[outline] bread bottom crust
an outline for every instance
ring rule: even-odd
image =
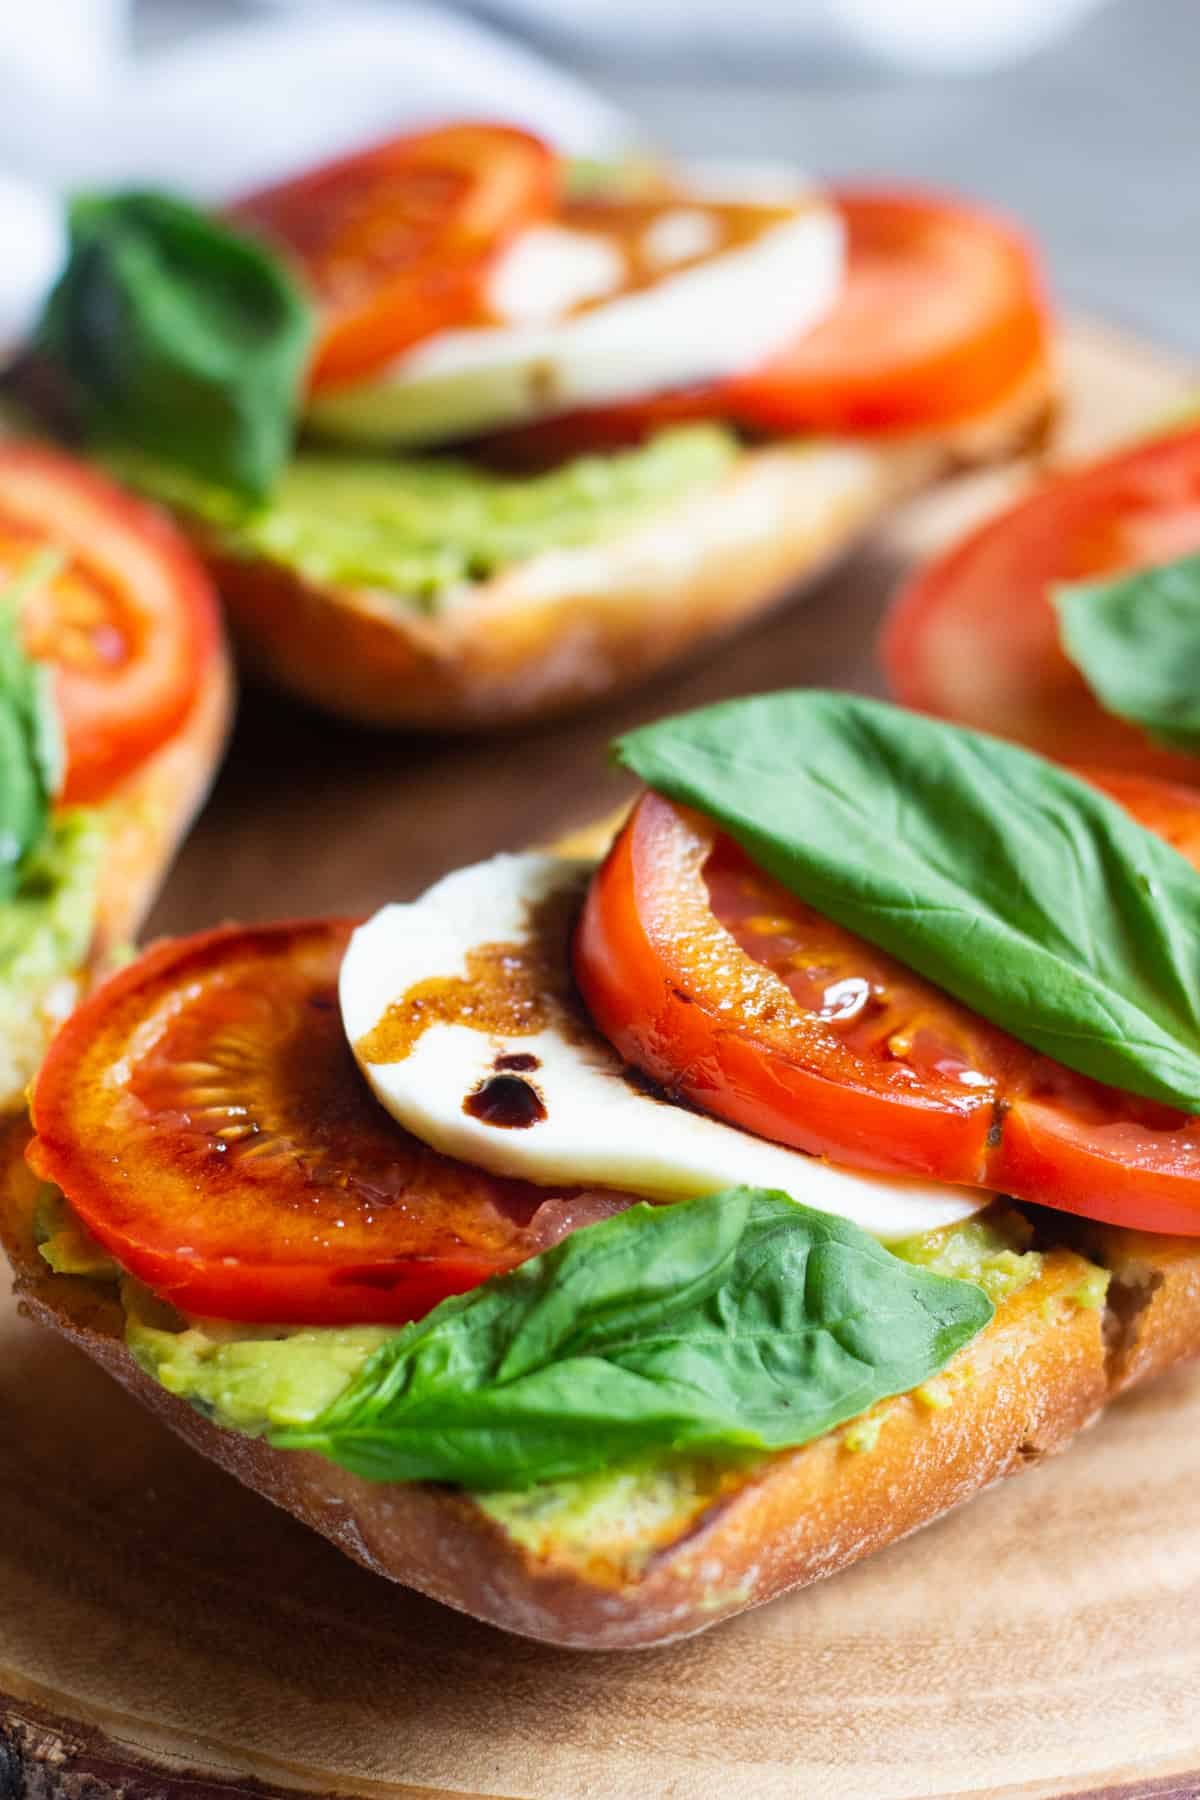
[[[634,683],[700,646],[726,636],[820,575],[891,506],[951,469],[1016,453],[1043,435],[1053,406],[1051,372],[1041,367],[992,412],[947,431],[881,441],[824,441],[747,450],[717,486],[680,500],[635,528],[600,544],[543,553],[480,584],[435,616],[422,616],[389,592],[311,583],[279,564],[231,555],[199,527],[194,536],[225,598],[230,625],[248,670],[328,710],[379,727],[479,729],[552,716]]]

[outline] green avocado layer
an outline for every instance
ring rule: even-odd
[[[44,1051],[49,1021],[62,1013],[56,990],[60,982],[73,978],[86,957],[93,929],[96,886],[103,845],[103,823],[97,813],[83,809],[62,814],[53,819],[45,838],[27,861],[17,892],[0,908],[0,1101],[18,1096]]]
[[[272,561],[312,583],[381,589],[404,605],[432,612],[489,577],[540,552],[586,545],[619,533],[677,499],[716,483],[740,454],[736,437],[720,425],[699,424],[661,432],[637,448],[606,454],[585,454],[541,474],[507,475],[458,457],[397,457],[307,452],[296,455],[265,502],[247,507],[230,493],[136,452],[114,452],[106,459],[113,472],[143,492],[209,528],[227,553]]]

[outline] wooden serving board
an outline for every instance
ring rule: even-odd
[[[68,1794],[74,1800],[275,1792],[523,1800],[729,1800],[900,1800],[900,1796],[1200,1795],[1200,1373],[1181,1373],[1119,1405],[1067,1454],[846,1574],[676,1647],[642,1653],[583,1655],[511,1639],[374,1578],[171,1439],[90,1364],[23,1321],[6,1298],[0,1301],[0,1800]],[[711,660],[584,720],[484,743],[378,738],[331,726],[280,701],[253,695],[213,801],[178,866],[151,927],[185,931],[227,916],[362,910],[413,892],[454,864],[556,834],[614,806],[622,789],[605,768],[602,747],[615,730],[668,709],[793,681],[876,688],[870,645],[883,601],[904,560],[960,529],[1020,477],[967,477],[904,513],[884,537],[801,605],[779,614]],[[1054,455],[1094,451],[1178,407],[1189,373],[1167,358],[1088,327],[1066,339],[1068,406]]]

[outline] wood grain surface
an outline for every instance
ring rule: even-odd
[[[488,1800],[730,1800],[900,1800],[904,1796],[1200,1795],[1200,1373],[1183,1372],[1117,1406],[1066,1455],[844,1575],[674,1648],[630,1654],[570,1654],[511,1639],[373,1578],[165,1435],[98,1371],[0,1305],[0,1796],[206,1800],[267,1790]],[[889,533],[794,610],[783,612],[702,665],[570,725],[485,741],[382,738],[339,728],[270,696],[249,695],[228,766],[152,920],[152,930],[189,930],[223,917],[358,911],[413,892],[454,864],[556,834],[614,806],[623,792],[602,754],[614,730],[675,707],[796,681],[877,689],[871,641],[886,594],[906,560],[959,529],[1022,477],[970,477],[904,513]],[[1144,348],[1080,327],[1065,345],[1068,402],[1055,456],[1097,449],[1172,409],[1188,373]]]

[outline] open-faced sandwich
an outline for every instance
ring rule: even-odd
[[[135,933],[181,835],[207,789],[223,742],[229,712],[229,680],[217,602],[210,580],[174,527],[155,510],[117,489],[109,479],[55,451],[17,441],[0,443],[0,1115],[23,1107],[22,1095],[50,1038],[86,983]]]
[[[1097,462],[1057,475],[926,565],[904,586],[887,619],[881,649],[892,692],[910,706],[1010,738],[1057,760],[1200,785],[1200,428],[1193,417]]]
[[[248,663],[285,686],[340,713],[382,725],[477,726],[550,713],[613,689],[746,620],[826,565],[897,497],[960,461],[1012,452],[1039,433],[1052,401],[1047,312],[1029,248],[1008,227],[975,208],[924,195],[871,191],[822,192],[797,176],[627,169],[580,173],[523,131],[474,122],[392,141],[243,200],[219,218],[152,193],[83,198],[72,209],[70,257],[21,369],[20,389],[136,485],[174,510],[215,573]]]
[[[1111,793],[1004,741],[848,695],[803,691],[727,703],[632,733],[617,755],[646,786],[604,857],[526,853],[462,870],[373,918],[226,928],[156,947],[86,999],[49,1049],[24,1122],[6,1135],[0,1221],[27,1310],[85,1348],[183,1437],[373,1569],[511,1630],[573,1646],[638,1646],[683,1635],[855,1560],[1067,1442],[1114,1394],[1200,1349],[1200,803],[1189,790],[1125,776]]]

